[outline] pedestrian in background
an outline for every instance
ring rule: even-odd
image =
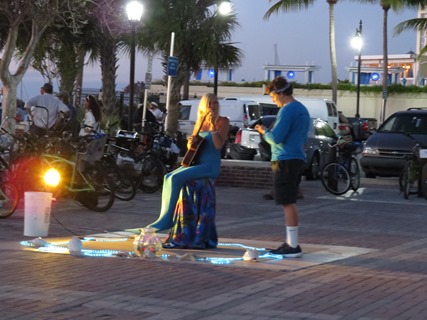
[[[77,119],[77,110],[75,106],[71,104],[70,99],[70,95],[65,91],[60,91],[57,95],[57,97],[70,109],[69,114],[67,118],[65,119],[66,123],[64,125],[64,129],[69,131],[73,136],[77,136],[79,132],[80,127],[79,123]]]
[[[69,114],[69,108],[61,101],[53,95],[53,86],[49,83],[45,83],[40,89],[40,94],[28,100],[25,104],[25,108],[29,115],[33,123],[30,126],[29,133],[37,135],[42,135],[47,134],[48,130],[53,129],[60,123],[63,116]]]
[[[83,136],[87,135],[92,134],[100,131],[100,125],[102,116],[100,107],[96,99],[93,95],[88,95],[85,99],[84,105],[85,114],[81,128],[78,136]]]
[[[149,102],[148,107],[148,108],[150,111],[155,117],[157,122],[162,122],[163,120],[163,113],[159,108],[158,104],[155,102]]]
[[[288,257],[301,257],[303,253],[298,243],[298,211],[296,203],[297,202],[299,186],[305,163],[306,157],[304,149],[304,145],[307,140],[311,119],[308,111],[305,106],[293,98],[293,86],[283,77],[276,77],[266,88],[266,93],[272,97],[273,101],[280,109],[277,114],[276,121],[271,129],[267,129],[263,126],[257,124],[256,129],[262,136],[265,141],[271,145],[272,158],[271,159],[273,172],[274,186],[276,204],[281,205],[284,211],[286,230],[286,240],[279,248],[269,251],[273,254],[278,254]]]

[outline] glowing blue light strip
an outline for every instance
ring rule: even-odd
[[[105,242],[125,242],[129,240],[129,238],[128,237],[122,238],[112,238],[94,237],[84,237],[82,241],[88,241]]]
[[[278,260],[282,260],[285,258],[282,255],[274,254],[268,252],[264,254],[259,256],[259,258],[272,259]]]
[[[34,244],[27,241],[22,241],[21,240],[20,245],[28,247],[35,247],[35,246]]]
[[[41,252],[56,253],[67,253],[69,252],[68,248],[64,247],[56,246],[50,245],[52,246],[44,247],[39,247],[37,250]]]
[[[237,261],[243,261],[243,257],[235,258],[213,257],[199,257],[195,258],[195,262],[206,262],[218,265],[225,265]],[[81,254],[85,256],[94,257],[109,257],[116,256],[124,251],[120,250],[102,250],[82,249]],[[68,242],[62,242],[60,243],[55,243],[55,245],[48,243],[47,246],[37,248],[37,250],[41,252],[60,253],[69,253],[69,248],[61,245],[62,244],[68,244]],[[128,239],[122,238],[118,239],[114,238],[103,238],[85,237],[83,241],[95,241],[108,242],[127,241]],[[266,251],[266,249],[247,246],[236,243],[219,243],[218,246],[238,247],[260,251]],[[282,260],[285,258],[281,255],[273,254],[266,252],[258,257],[260,259],[267,259]],[[20,244],[27,247],[36,247],[36,245],[28,241],[21,241]],[[161,254],[160,257],[165,260],[169,260],[172,255],[168,254]],[[124,253],[130,256],[135,253],[131,251]],[[181,258],[178,256],[177,261]]]
[[[218,246],[229,247],[238,247],[246,249],[250,249],[260,251],[267,251],[267,249],[265,248],[261,248],[246,246],[241,244],[235,243],[218,243]]]

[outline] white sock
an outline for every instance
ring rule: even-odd
[[[290,247],[296,248],[298,245],[298,226],[287,226],[286,229],[286,241]]]

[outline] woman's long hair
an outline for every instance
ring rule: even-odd
[[[198,108],[198,117],[197,122],[200,123],[205,116],[207,114],[211,112],[209,108],[209,103],[213,100],[217,100],[217,96],[212,93],[208,93],[204,95],[203,95],[200,101]],[[215,121],[219,114],[219,107],[214,114],[211,114],[211,116],[207,116],[203,122],[208,123],[210,128],[213,129],[215,126],[214,120]]]
[[[95,97],[91,95],[87,95],[86,99],[89,103],[89,108],[92,112],[97,122],[100,122],[102,118],[102,115],[100,107]]]

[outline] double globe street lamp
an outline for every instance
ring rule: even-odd
[[[356,33],[351,42],[353,48],[357,50],[358,54],[358,61],[357,82],[357,93],[356,108],[356,112],[355,117],[359,118],[360,116],[359,112],[360,104],[360,93],[361,71],[361,50],[363,45],[362,30],[362,20],[360,20],[359,27],[360,28],[356,29]]]
[[[138,1],[132,1],[127,4],[126,9],[128,20],[131,25],[131,40],[130,63],[130,92],[129,99],[128,122],[128,130],[133,130],[134,99],[135,83],[135,66],[136,36],[136,26],[140,21],[142,16],[143,10],[143,5]]]

